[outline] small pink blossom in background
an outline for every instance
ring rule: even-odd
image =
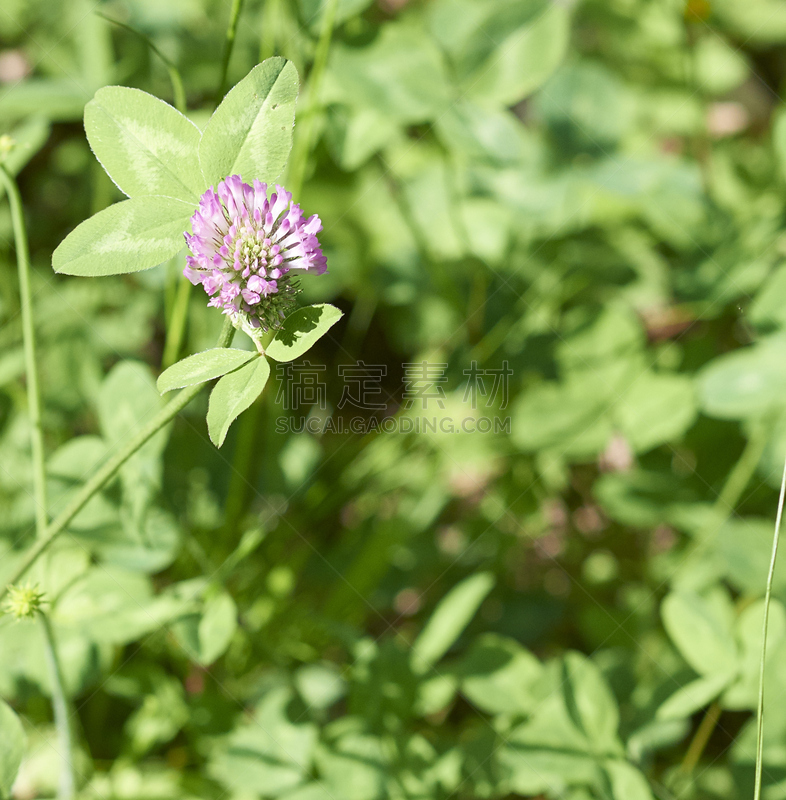
[[[18,50],[7,50],[0,52],[0,83],[16,83],[27,77],[31,71],[31,67],[26,57],[22,51]]]
[[[750,122],[750,115],[745,106],[737,102],[716,102],[709,106],[706,123],[708,132],[713,138],[722,138],[734,135],[746,129]]]

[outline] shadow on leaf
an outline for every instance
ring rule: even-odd
[[[288,316],[284,322],[282,329],[276,334],[276,339],[286,346],[290,346],[296,343],[305,334],[315,329],[319,321],[325,312],[325,308],[314,306],[308,306],[299,309]]]

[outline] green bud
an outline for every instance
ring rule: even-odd
[[[8,589],[8,597],[5,604],[4,610],[13,616],[18,620],[25,618],[32,618],[41,611],[42,604],[44,603],[44,593],[38,590],[37,585],[29,585],[19,587],[11,585]]]

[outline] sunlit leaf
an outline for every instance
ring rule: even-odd
[[[141,271],[158,265],[168,260],[184,247],[183,233],[188,229],[193,207],[183,201],[161,197],[138,197],[114,204],[83,222],[64,239],[54,252],[52,263],[56,272],[81,276],[102,276]]]
[[[294,113],[298,90],[298,77],[296,68],[291,62],[276,56],[258,65],[227,94],[205,128],[199,147],[200,164],[206,183],[214,185],[228,175],[238,174],[249,184],[254,178],[267,183],[273,182],[283,171],[291,148]]]
[[[199,195],[205,187],[199,164],[198,149],[201,134],[197,127],[173,107],[153,96],[139,90],[120,86],[110,86],[100,89],[85,108],[85,128],[91,148],[106,171],[122,191],[131,197],[142,195],[161,195],[179,199],[196,204]]]
[[[295,360],[308,351],[342,316],[343,312],[328,303],[301,308],[289,315],[284,322],[281,330],[277,332],[275,337],[265,351],[270,358],[280,362],[287,362]]]
[[[217,447],[221,446],[233,421],[256,400],[263,390],[270,374],[270,368],[266,358],[258,357],[252,361],[225,375],[218,381],[210,396],[207,420],[210,438]]]
[[[255,352],[224,348],[216,348],[192,355],[176,363],[163,372],[158,378],[157,387],[160,393],[165,393],[174,389],[205,382],[221,376],[238,368],[256,356]]]

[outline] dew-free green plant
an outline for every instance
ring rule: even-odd
[[[32,2],[0,8],[0,157],[13,184],[0,190],[0,561],[2,585],[26,568],[16,587],[41,586],[72,730],[72,783],[81,797],[405,800],[536,798],[548,800],[710,800],[779,796],[786,759],[786,570],[773,556],[772,525],[785,444],[784,116],[779,97],[786,27],[780,3],[502,0],[354,0],[113,2],[94,15],[87,2]],[[63,761],[41,620],[1,615],[0,632],[0,796],[55,797]],[[272,253],[250,197],[249,219],[229,234],[230,206],[215,276],[184,241],[204,194],[234,174],[253,191],[259,179],[270,204],[276,182],[325,227],[315,234],[330,274],[301,276],[298,308],[274,331]],[[258,152],[220,143],[247,108],[249,132],[265,121],[264,75],[286,99],[296,82],[287,61],[303,76],[295,129],[289,98],[278,106],[293,145],[282,174],[244,169]],[[214,128],[213,107],[251,71],[261,91],[232,90],[240,100]],[[109,275],[52,274],[51,253],[61,241],[70,264]],[[414,379],[425,363],[445,395]],[[306,385],[318,399],[288,402]],[[405,399],[431,393],[428,410]],[[218,160],[206,176],[200,158]]]

